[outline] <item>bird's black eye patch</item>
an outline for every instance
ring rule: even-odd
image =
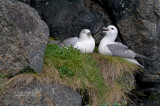
[[[110,28],[113,30],[114,30],[114,28]]]
[[[85,33],[85,31],[82,32]]]

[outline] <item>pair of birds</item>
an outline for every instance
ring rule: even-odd
[[[118,34],[118,31],[116,27],[112,25],[110,25],[106,28],[107,27],[103,27],[103,32],[105,35],[101,41],[100,42],[98,49],[99,53],[103,55],[110,55],[122,57],[127,60],[142,67],[144,67],[140,64],[139,64],[137,60],[135,60],[135,57],[143,58],[147,59],[147,57],[140,55],[129,49],[128,48],[127,46],[119,42],[115,42],[116,39]],[[61,45],[70,46],[72,45],[74,48],[78,48],[82,53],[89,53],[93,52],[93,51],[95,47],[95,41],[91,34],[90,30],[86,29],[85,29],[80,32],[79,38],[77,37],[75,37],[69,38],[61,42]]]

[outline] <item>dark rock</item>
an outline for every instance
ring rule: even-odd
[[[116,21],[117,21],[128,18],[130,15],[134,13],[136,9],[139,5],[139,0],[119,0],[121,1],[113,0],[102,0],[102,3],[106,6],[104,6],[106,9],[110,16],[111,18],[112,16],[112,21],[115,21],[112,23],[116,23]]]
[[[6,90],[8,91],[2,93],[2,95],[0,95],[0,105],[3,106],[10,106],[8,105],[17,106],[23,106],[21,105],[28,106],[82,106],[82,97],[76,92],[65,86],[58,84],[44,84],[42,85],[31,85],[27,87],[15,87],[11,89],[11,88]]]
[[[158,94],[153,94],[148,97],[149,98],[144,97],[141,101],[140,104],[140,106],[160,106],[160,100],[159,102],[160,94],[160,93],[156,93]]]
[[[58,38],[62,40],[69,37],[75,36],[79,36],[79,34],[81,30],[86,28],[90,29],[93,34],[94,34],[100,30],[104,25],[108,24],[112,23],[111,22],[108,16],[105,12],[103,8],[102,8],[97,4],[88,0],[84,0],[84,2],[81,0],[53,0],[45,0],[47,1],[41,0],[37,0],[35,4],[37,5],[32,5],[39,13],[49,26],[51,36],[54,37]]]
[[[42,21],[36,11],[32,8],[24,3],[7,0],[1,0],[0,3],[0,46],[1,44],[0,51],[0,74],[9,75],[14,75],[18,73],[27,67],[29,67],[33,69],[37,72],[41,72],[41,71],[45,49],[49,34],[49,30],[45,22]]]
[[[43,19],[47,22],[51,31],[51,36],[56,37],[63,40],[64,39],[73,36],[77,36],[82,29],[86,28],[90,29],[95,35],[103,26],[107,26],[109,24],[113,24],[117,26],[119,30],[119,39],[131,49],[138,53],[146,56],[153,60],[138,60],[145,68],[143,74],[137,77],[137,83],[139,87],[145,93],[150,95],[157,92],[160,88],[160,70],[159,72],[160,66],[160,29],[160,2],[157,0],[112,0],[64,0],[31,0],[30,5],[34,7],[38,12]],[[93,37],[96,39],[96,43],[98,43],[102,37],[101,33]],[[25,1],[27,0],[20,0]]]
[[[118,3],[117,0],[103,0],[104,3],[108,4],[109,8],[111,9],[111,13],[115,18],[115,22],[117,25],[120,31],[120,36],[123,42],[127,45],[133,50],[140,54],[142,54],[153,60],[140,60],[141,64],[145,67],[143,74],[137,78],[137,81],[141,90],[148,94],[152,94],[159,91],[160,87],[160,69],[160,41],[160,12],[160,2],[156,0],[145,0],[147,1],[139,0],[122,0]]]
[[[31,1],[32,0],[16,0],[19,1],[24,2],[25,3],[29,5],[30,5]]]

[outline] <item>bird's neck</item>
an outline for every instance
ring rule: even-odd
[[[91,37],[80,37],[79,39],[84,40],[88,40],[93,38]]]
[[[116,36],[114,35],[109,35],[108,37],[107,33],[104,38],[102,38],[109,42],[115,42],[115,41],[117,37],[117,34]]]
[[[115,42],[115,40],[117,36],[109,36],[105,35],[101,41],[100,44],[101,47],[106,46],[108,44],[113,44],[111,43]]]

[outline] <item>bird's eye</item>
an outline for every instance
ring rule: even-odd
[[[85,31],[82,32],[85,33]]]
[[[114,30],[114,28],[110,28],[113,30]]]

